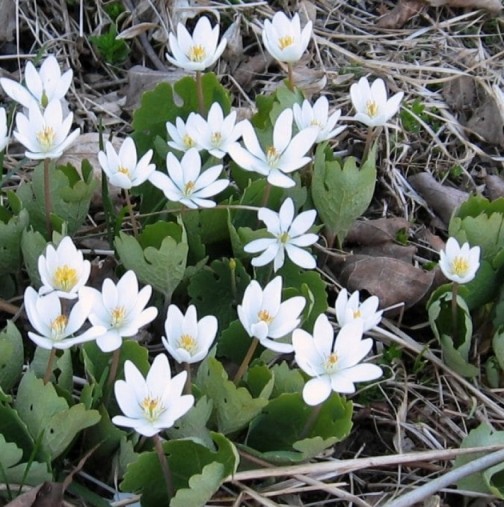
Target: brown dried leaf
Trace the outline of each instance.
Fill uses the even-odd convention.
[[[478,95],[477,82],[470,76],[458,76],[445,82],[443,86],[442,94],[447,104],[453,109],[458,112],[469,110],[473,108]]]
[[[44,482],[44,483],[19,496],[15,499],[7,504],[5,507],[61,507],[63,504],[63,484],[54,482]]]
[[[387,242],[394,242],[400,230],[409,229],[410,224],[406,219],[398,217],[384,218],[373,220],[355,222],[348,234],[345,241],[350,244],[369,245],[375,245]]]
[[[381,28],[391,29],[394,28],[400,28],[412,18],[420,13],[425,6],[425,2],[422,0],[401,0],[393,9],[389,11],[377,22],[377,26]]]
[[[500,146],[504,146],[504,121],[502,117],[498,106],[493,96],[487,95],[486,100],[480,106],[475,109],[473,114],[469,119],[465,125],[471,132],[476,134],[489,144]]]
[[[433,6],[441,6],[445,5],[449,7],[469,9],[482,9],[487,10],[493,13],[497,13],[503,8],[502,5],[501,0],[426,0]]]
[[[447,226],[454,210],[469,197],[469,194],[455,188],[445,186],[439,183],[430,173],[424,172],[408,177],[408,181],[417,192],[424,198],[427,203],[443,221]]]
[[[12,41],[14,38],[14,33],[16,29],[16,2],[12,2],[12,0],[0,0],[0,20],[2,21],[0,24],[0,42]]]
[[[490,200],[494,200],[504,196],[504,181],[502,177],[498,175],[488,175],[488,173],[485,177],[486,189],[487,194]]]
[[[355,255],[348,258],[340,275],[340,281],[349,291],[364,290],[380,299],[380,308],[387,307],[402,303],[407,307],[411,307],[425,296],[431,288],[434,277],[434,272],[427,272],[406,262],[396,259],[385,257],[376,257]]]
[[[360,255],[365,255],[375,257],[387,257],[397,259],[411,264],[417,251],[416,247],[412,245],[405,246],[389,242],[377,245],[371,245],[356,249],[354,249],[354,253]]]

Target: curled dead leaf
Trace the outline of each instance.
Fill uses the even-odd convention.
[[[497,175],[488,175],[488,173],[485,177],[486,188],[486,192],[490,200],[494,200],[499,198],[504,197],[504,180],[501,176]]]
[[[387,29],[400,28],[406,24],[411,19],[420,13],[425,6],[424,0],[400,0],[394,8],[389,11],[382,17],[376,23],[378,27]]]
[[[156,29],[159,25],[155,23],[147,22],[143,22],[134,25],[120,32],[116,37],[116,39],[123,39],[125,40],[134,38],[152,29]]]
[[[397,236],[400,231],[409,229],[410,224],[406,219],[399,217],[392,217],[390,218],[382,218],[374,220],[360,221],[355,222],[351,228],[346,238],[346,242],[350,244],[367,245],[376,245],[387,242],[394,242]]]

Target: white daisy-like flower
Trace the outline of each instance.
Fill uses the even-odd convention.
[[[294,187],[295,181],[286,175],[302,167],[311,161],[311,157],[305,155],[313,146],[319,130],[314,127],[306,128],[292,137],[292,129],[293,113],[291,109],[286,109],[278,117],[275,123],[273,133],[273,143],[264,150],[259,143],[257,136],[250,122],[244,123],[242,133],[245,148],[238,143],[232,144],[229,148],[229,153],[235,162],[245,170],[255,172],[267,177],[267,181],[272,185],[285,188]]]
[[[74,345],[93,340],[105,331],[102,326],[93,326],[80,334],[76,335],[88,317],[91,303],[84,295],[73,305],[68,315],[62,311],[62,306],[58,295],[54,292],[43,296],[39,295],[31,286],[25,290],[24,299],[25,307],[28,318],[36,332],[29,331],[27,336],[38,346],[45,349],[67,349]]]
[[[273,58],[281,62],[292,63],[298,61],[306,50],[310,40],[312,31],[312,23],[310,20],[301,31],[299,15],[296,13],[291,21],[284,12],[278,12],[273,16],[272,21],[265,20],[262,35],[264,45]]]
[[[111,184],[124,189],[129,189],[145,182],[155,169],[155,165],[150,163],[152,158],[153,153],[152,149],[148,150],[138,162],[135,143],[131,137],[127,137],[123,142],[117,154],[111,142],[107,141],[106,146],[106,150],[98,153],[99,162],[103,170],[107,176]]]
[[[194,404],[194,397],[190,395],[181,395],[187,378],[187,372],[183,371],[171,379],[170,365],[165,354],[159,354],[155,358],[145,379],[133,362],[127,360],[124,365],[125,380],[116,380],[114,388],[117,402],[124,415],[117,415],[112,418],[112,422],[117,425],[132,428],[143,436],[151,437],[163,430],[172,427],[176,420],[180,418],[191,409]]]
[[[335,304],[336,319],[341,328],[353,320],[361,320],[363,324],[363,332],[368,331],[377,326],[381,320],[383,311],[378,311],[379,299],[375,296],[371,296],[361,303],[359,297],[359,291],[354,291],[349,297],[346,289],[342,289],[338,295]]]
[[[159,312],[153,306],[145,308],[151,296],[152,287],[148,284],[139,291],[136,274],[130,270],[125,273],[116,284],[109,278],[104,280],[101,292],[91,287],[83,287],[79,294],[85,294],[92,302],[89,319],[92,324],[101,326],[105,331],[96,338],[97,345],[104,352],[111,352],[121,347],[123,338],[135,336],[141,328],[154,320]]]
[[[233,111],[225,117],[222,108],[218,102],[214,102],[211,107],[208,113],[207,120],[198,114],[193,117],[191,122],[187,122],[185,129],[190,138],[201,148],[206,150],[215,157],[221,159],[225,156],[229,149],[230,145],[238,140],[241,136],[241,130],[243,122],[236,123],[237,112]]]
[[[291,198],[287,198],[277,213],[267,208],[261,208],[258,213],[258,218],[266,224],[268,232],[274,236],[273,238],[262,238],[251,241],[244,248],[245,252],[252,253],[264,252],[251,260],[253,266],[264,266],[273,260],[275,272],[284,265],[285,254],[296,264],[306,269],[312,269],[316,267],[316,262],[313,256],[302,248],[312,245],[318,241],[318,234],[306,232],[313,226],[316,216],[316,210],[304,211],[294,218],[294,204]]]
[[[5,148],[9,141],[8,128],[7,122],[6,113],[5,109],[2,107],[0,109],[0,151],[1,151]]]
[[[333,391],[346,394],[355,392],[355,383],[377,379],[384,373],[379,366],[368,363],[360,363],[371,350],[373,340],[369,338],[363,339],[362,321],[354,320],[342,327],[334,341],[334,329],[325,314],[321,314],[315,322],[313,336],[301,329],[296,329],[293,333],[292,339],[295,355],[295,360],[302,370],[313,378],[306,383],[303,392],[303,399],[308,405],[315,406],[325,401]]]
[[[48,245],[45,254],[38,257],[38,270],[43,286],[38,290],[42,294],[46,294],[54,291],[59,297],[69,299],[75,299],[78,295],[79,290],[87,283],[90,274],[91,266],[89,260],[84,260],[82,252],[77,249],[69,236],[65,236],[60,242],[56,249],[52,245]]]
[[[278,353],[289,353],[293,351],[293,346],[289,343],[281,342],[277,340],[290,334],[300,323],[300,315],[306,304],[305,298],[301,296],[295,296],[281,303],[282,278],[277,276],[262,289],[257,281],[251,280],[244,293],[242,304],[237,306],[238,318],[251,338],[256,338],[265,347]]]
[[[198,21],[191,36],[185,26],[179,23],[177,27],[177,35],[169,33],[169,42],[171,51],[173,56],[166,54],[167,59],[175,66],[194,71],[202,71],[213,65],[223,52],[228,41],[224,38],[218,43],[220,29],[218,25],[212,27],[207,17],[201,17]]]
[[[314,127],[318,129],[318,134],[315,142],[318,143],[328,140],[340,134],[347,126],[343,126],[335,127],[341,115],[341,110],[338,110],[329,116],[329,104],[328,100],[325,96],[321,96],[312,106],[308,100],[304,100],[301,106],[296,103],[293,106],[294,120],[299,130],[302,130],[309,127]]]
[[[192,128],[197,117],[197,113],[191,112],[186,121],[179,117],[176,118],[175,124],[168,122],[166,124],[167,131],[171,139],[167,144],[172,148],[179,151],[185,152],[193,148],[200,151],[202,148],[197,139],[190,134],[195,130]]]
[[[354,119],[370,127],[383,126],[398,112],[404,93],[400,91],[388,99],[384,81],[380,78],[377,79],[370,85],[366,77],[361,77],[359,82],[351,85],[350,92],[351,100],[356,112]]]
[[[43,111],[37,105],[32,102],[29,108],[28,116],[20,112],[16,114],[16,129],[13,136],[28,150],[24,153],[27,158],[38,160],[47,158],[54,159],[59,158],[68,147],[73,143],[80,133],[80,129],[76,129],[70,133],[74,114],[70,113],[63,119],[62,107],[60,101],[56,99],[51,101]]]
[[[7,78],[0,79],[0,83],[8,96],[28,109],[35,105],[39,108],[45,109],[52,100],[60,101],[65,96],[71,84],[74,72],[70,69],[62,74],[58,63],[54,55],[50,55],[44,60],[38,72],[30,61],[27,63],[25,71],[25,86]]]
[[[464,284],[473,280],[480,265],[480,246],[470,247],[469,243],[464,243],[461,247],[455,238],[450,237],[447,242],[444,250],[440,250],[440,258],[439,265],[445,277],[454,282],[460,284]]]
[[[168,175],[158,171],[154,171],[151,175],[149,179],[153,185],[162,190],[168,200],[175,202],[179,202],[190,208],[207,207],[213,207],[216,203],[208,198],[216,195],[223,191],[229,184],[229,180],[225,179],[218,179],[223,167],[222,165],[212,166],[201,173],[201,159],[197,150],[191,149],[185,153],[180,162],[172,153],[168,153],[167,158],[167,165]]]
[[[198,321],[196,308],[192,305],[188,306],[185,316],[176,305],[170,305],[167,312],[167,317],[165,323],[165,329],[166,337],[162,337],[162,341],[169,354],[179,363],[195,363],[203,360],[206,356],[215,338],[217,332],[218,322],[215,316],[209,315],[204,317]]]

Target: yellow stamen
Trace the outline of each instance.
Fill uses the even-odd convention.
[[[261,310],[258,312],[258,316],[259,320],[264,322],[269,325],[270,324],[272,323],[273,319],[273,318],[267,310]]]
[[[278,41],[278,45],[280,50],[283,50],[290,46],[294,44],[295,40],[292,36],[288,35],[279,38]]]
[[[275,166],[278,162],[280,155],[274,146],[271,146],[267,148],[266,153],[267,162],[271,167]]]
[[[377,116],[379,111],[379,107],[377,103],[373,100],[369,100],[366,105],[366,110],[369,117],[373,118]]]
[[[40,131],[35,135],[42,148],[47,151],[53,147],[56,134],[53,128],[46,126]]]
[[[328,357],[325,364],[325,368],[327,372],[332,372],[337,366],[339,359],[337,354],[333,352]]]
[[[127,176],[128,177],[130,177],[130,173],[129,169],[123,166],[121,166],[117,169],[117,173],[118,172]]]
[[[188,197],[188,196],[192,195],[193,192],[195,187],[195,183],[193,181],[189,181],[184,185],[183,192],[184,196]]]
[[[315,119],[311,120],[310,124],[311,126],[322,127],[321,122],[319,120]]]
[[[120,306],[122,307],[117,307],[112,310],[111,315],[111,322],[112,326],[116,328],[121,326],[122,325],[126,315],[126,311],[124,307]]]
[[[162,404],[160,398],[153,398],[149,393],[143,400],[140,405],[143,410],[146,417],[150,422],[156,421],[159,417],[166,409]]]
[[[458,256],[457,256],[453,259],[451,268],[453,273],[461,277],[465,276],[469,270],[470,266],[468,259],[464,257]]]
[[[53,280],[53,284],[55,288],[63,291],[68,292],[77,284],[78,280],[78,274],[76,270],[65,264],[63,266],[59,266],[56,270],[54,274]]]
[[[187,149],[194,147],[196,144],[193,138],[187,134],[186,133],[183,137],[183,141],[184,145]]]
[[[288,242],[290,238],[287,232],[283,232],[278,238],[281,243],[286,244]]]
[[[222,136],[221,132],[213,132],[211,136],[211,144],[216,147],[217,147],[221,144],[222,140]]]
[[[58,315],[51,323],[52,337],[57,340],[61,339],[64,335],[65,331],[68,321],[67,315]]]
[[[191,356],[197,349],[197,342],[192,336],[185,334],[183,334],[180,338],[178,342],[178,346],[181,348],[185,349]]]
[[[361,313],[360,309],[358,309],[353,311],[353,317],[354,319],[358,319],[358,318],[362,317],[362,313]]]
[[[190,48],[189,52],[188,57],[190,61],[197,62],[202,62],[206,57],[206,52],[205,48],[201,45],[194,45]]]

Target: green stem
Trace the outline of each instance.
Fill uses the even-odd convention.
[[[125,198],[127,206],[131,221],[133,232],[135,239],[138,235],[138,228],[136,220],[133,209],[133,207],[128,189],[124,189],[125,194]]]
[[[52,204],[50,184],[50,159],[45,157],[44,162],[44,193],[45,215],[46,228],[47,232],[49,241],[52,236],[52,226],[50,217],[52,212]]]
[[[233,303],[237,303],[237,294],[236,273],[236,260],[232,257],[229,261],[229,266],[231,274],[231,287],[233,299]]]
[[[196,89],[198,102],[198,106],[199,112],[202,116],[206,116],[206,110],[204,101],[203,86],[202,79],[202,75],[201,71],[196,71]]]
[[[44,375],[43,380],[44,385],[48,383],[50,381],[55,361],[57,356],[56,355],[57,350],[58,349],[52,348],[48,359],[46,370]]]
[[[183,363],[184,369],[187,373],[186,381],[184,387],[184,391],[183,389],[184,394],[192,394],[192,384],[191,365],[188,363]]]
[[[107,391],[106,397],[105,404],[107,404],[110,397],[111,391],[112,393],[114,383],[116,379],[118,369],[120,360],[120,355],[121,349],[119,348],[114,350],[112,354],[110,369],[107,381],[106,388],[106,393]]]
[[[293,91],[295,90],[295,84],[293,74],[293,67],[292,63],[287,63],[288,72],[287,85],[290,90]]]
[[[237,385],[240,381],[245,373],[252,358],[259,343],[258,339],[254,337],[244,358],[233,380],[234,384]]]
[[[451,305],[452,313],[452,339],[454,344],[458,343],[458,308],[457,299],[459,284],[453,281],[452,288],[452,301]]]
[[[300,440],[307,438],[311,432],[320,414],[323,404],[324,403],[320,403],[320,404],[313,407],[311,413],[306,421],[302,431],[299,437],[299,441]]]
[[[166,456],[163,447],[161,439],[158,434],[157,434],[152,437],[154,444],[160,463],[163,473],[169,498],[173,498],[174,494],[174,488],[173,483],[172,476]]]

